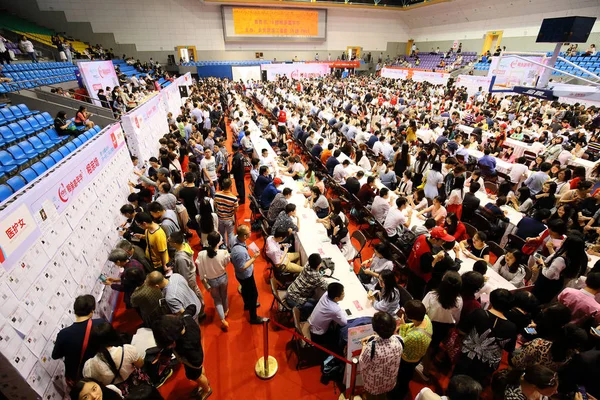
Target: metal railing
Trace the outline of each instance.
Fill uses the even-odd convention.
[[[268,346],[269,340],[268,336],[269,332],[268,325],[271,322],[280,329],[290,333],[295,338],[303,341],[309,345],[318,349],[346,364],[351,366],[351,371],[350,380],[346,385],[346,391],[344,395],[346,399],[353,399],[356,389],[356,383],[358,368],[358,360],[356,357],[349,360],[337,354],[297,333],[296,331],[284,326],[273,320],[273,322],[267,317],[263,323],[263,356],[257,362],[255,369],[257,376],[262,379],[269,379],[276,375],[278,367],[276,359],[269,354]]]
[[[23,90],[30,89],[41,86],[49,86],[50,84],[42,82],[45,80],[54,79],[67,76],[72,77],[72,74],[62,74],[60,75],[56,75],[52,76],[35,78],[26,80],[21,80],[17,81],[13,80],[8,82],[4,82],[4,84],[9,86],[9,87],[13,86],[16,88],[9,91],[11,92]],[[25,86],[26,87],[21,87],[22,83],[34,82],[38,83],[34,86],[29,87]],[[69,79],[70,82],[76,79]]]

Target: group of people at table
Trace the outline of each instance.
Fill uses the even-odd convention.
[[[599,324],[600,267],[594,266],[600,229],[600,191],[595,189],[599,169],[565,165],[584,154],[588,142],[596,142],[600,127],[597,109],[541,101],[523,96],[493,97],[482,92],[469,97],[464,89],[380,78],[353,77],[341,81],[329,78],[293,82],[284,78],[273,82],[239,85],[248,97],[236,95],[230,125],[240,151],[250,155],[253,194],[270,223],[271,235],[266,240],[265,253],[277,270],[289,275],[286,304],[300,308],[302,319],[307,319],[312,340],[339,353],[348,327],[372,322],[376,335],[366,338],[360,359],[365,389],[372,398],[404,398],[415,370],[427,381],[432,369],[432,362],[442,342],[453,362],[455,379],[471,376],[470,389],[488,385],[506,351],[520,379],[505,379],[505,398],[528,398],[528,392],[551,396],[559,389],[557,373],[561,374],[561,389],[579,397],[577,385],[589,386],[587,392],[599,394],[597,385],[585,370],[591,361],[574,357],[580,350],[597,362],[600,356],[591,349],[598,336],[593,328]],[[349,218],[366,218],[384,232],[372,258],[362,260],[357,274],[352,265],[358,254],[349,234]],[[539,146],[538,158],[514,157],[515,150],[503,145],[507,138],[527,131]],[[328,194],[342,187],[350,197],[351,212],[347,216],[340,198],[328,199]],[[475,230],[466,222],[481,217],[488,220],[488,230]],[[323,277],[325,254],[336,265],[330,276]],[[390,243],[403,250],[404,258],[390,253]],[[398,287],[397,273],[406,276],[406,287]],[[510,245],[500,252],[490,239]],[[527,342],[515,350],[518,336]],[[421,398],[436,394],[425,388]],[[502,161],[509,165],[502,172],[497,166]],[[424,140],[423,130],[436,132]],[[385,383],[372,374],[386,375]],[[253,98],[266,113],[254,107]]]

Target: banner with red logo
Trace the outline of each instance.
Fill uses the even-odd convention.
[[[515,86],[524,86],[535,87],[538,77],[543,71],[544,67],[522,59],[510,55],[506,55],[501,57],[492,57],[490,68],[488,74],[488,78],[496,77],[493,90],[510,90]],[[544,57],[527,57],[527,59],[533,61],[544,64],[548,60]]]
[[[405,80],[409,78],[409,70],[405,69],[390,68],[386,68],[384,67],[381,71],[381,77],[388,78],[398,79],[402,79]]]
[[[79,61],[77,65],[81,74],[81,78],[88,92],[88,95],[93,98],[94,104],[98,106],[102,106],[101,102],[97,99],[97,93],[100,89],[113,88],[119,85],[119,81],[112,61],[97,61],[83,62]]]
[[[330,65],[327,63],[295,63],[291,64],[262,64],[261,69],[267,71],[267,79],[271,81],[275,80],[279,76],[285,75],[291,79],[300,79],[320,77],[325,76],[330,74]]]
[[[464,75],[459,75],[456,79],[455,83],[457,87],[462,87],[466,88],[468,95],[472,96],[481,90],[487,92],[490,90],[491,78],[486,76]]]
[[[94,199],[98,194],[104,196],[104,190],[109,190],[110,185],[103,189],[99,189],[99,193],[90,185],[100,174],[104,173],[117,153],[122,150],[126,155],[121,157],[129,158],[121,126],[117,123],[106,128],[86,146],[62,163],[56,166],[34,182],[0,213],[0,262],[6,271],[12,269],[15,263],[35,241],[39,241],[43,231],[55,229],[60,226],[58,221],[63,213],[68,214],[68,226],[65,224],[63,231],[68,230],[72,222],[77,223],[83,205]],[[53,256],[52,250],[56,244],[57,237],[51,237],[41,243],[49,258]]]
[[[414,70],[413,69],[412,76],[413,81],[417,82],[421,82],[425,81],[435,85],[441,84],[446,85],[450,77],[450,73],[438,72],[434,72]]]

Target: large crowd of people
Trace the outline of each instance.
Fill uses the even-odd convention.
[[[597,108],[543,101],[523,96],[496,97],[481,91],[470,97],[463,88],[355,75],[342,81],[333,77],[298,81],[281,78],[272,82],[233,82],[212,78],[199,81],[178,117],[169,116],[169,130],[160,141],[155,158],[135,160],[129,201],[120,208],[126,221],[119,229],[123,238],[108,258],[123,270],[119,277],[106,277],[105,284],[124,293],[125,305],[137,311],[145,327],[151,328],[157,345],[142,356],[107,322],[93,318],[95,304],[92,296],[79,296],[74,304],[75,323],[60,332],[52,357],[64,358],[72,399],[83,399],[98,391],[108,398],[161,398],[156,390],[172,373],[171,354],[184,365],[186,377],[197,384],[197,397],[207,399],[213,391],[203,367],[202,328],[207,293],[213,298],[221,331],[229,331],[228,271],[231,262],[250,325],[265,322],[257,312],[258,289],[253,264],[262,256],[271,267],[287,306],[298,309],[307,339],[343,357],[348,327],[371,323],[374,334],[364,339],[359,364],[365,399],[406,399],[410,381],[416,379],[427,385],[416,398],[437,400],[444,392],[431,383],[437,371],[452,376],[444,394],[450,399],[479,399],[490,386],[496,399],[540,399],[553,396],[581,399],[600,395],[597,379],[598,366],[600,267],[590,261],[599,255],[600,191],[596,189],[600,169],[571,163],[576,159],[595,160],[600,127]],[[305,221],[296,213],[303,205],[326,230],[330,241],[350,264],[357,262],[355,278],[364,286],[372,314],[355,319],[339,306],[347,294],[345,284],[322,275],[328,264],[318,252],[301,257],[297,235]],[[372,258],[354,245],[350,237],[358,224],[372,237]],[[529,143],[532,153],[516,157],[506,138]],[[253,230],[264,231],[264,252],[249,240]],[[251,208],[252,224],[237,220],[239,207]],[[192,250],[188,240],[197,235],[201,246]],[[307,200],[301,205],[289,199],[298,193]],[[499,160],[509,161],[511,168],[500,172]]]

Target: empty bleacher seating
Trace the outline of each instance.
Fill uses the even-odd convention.
[[[415,66],[416,58],[414,57],[403,56],[403,59],[412,65],[411,69],[422,70],[427,70],[440,69],[439,65],[442,59],[442,53],[436,54],[425,53],[421,52],[418,56],[420,60],[420,64]],[[468,63],[476,60],[477,56],[476,52],[463,52],[459,54],[453,53],[443,60],[447,66],[451,66],[456,60],[459,55],[462,55],[463,59],[461,65],[467,65]],[[399,63],[394,65],[400,65]]]
[[[559,55],[572,63],[584,68],[587,70],[596,74],[600,74],[600,52],[592,56],[567,56],[564,52]],[[590,77],[592,76],[576,68],[572,65],[559,59],[554,67],[558,70],[568,72],[577,76]],[[479,62],[474,65],[474,70],[488,71],[490,67],[490,63],[486,62]],[[566,76],[553,70],[552,75]],[[547,53],[547,56],[551,56],[552,53]]]
[[[0,84],[0,94],[17,90],[59,83],[67,81],[76,80],[76,75],[77,67],[67,62],[40,62],[38,63],[17,63],[5,65],[3,72],[4,76],[12,79],[12,82],[8,82]]]
[[[97,126],[77,136],[59,136],[53,126],[54,120],[49,113],[31,110],[24,104],[0,107],[0,184],[0,202],[4,201],[13,194],[43,174],[100,132],[101,128]]]

